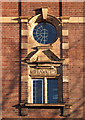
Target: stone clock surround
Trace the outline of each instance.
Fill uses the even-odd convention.
[[[40,15],[37,15],[32,18],[28,21],[28,32],[29,30],[28,35],[28,48],[29,48],[28,52],[29,50],[28,55],[30,51],[31,53],[32,49],[31,48],[38,46],[52,46],[49,44],[45,45],[41,44],[36,41],[35,40],[33,36],[33,30],[36,25],[40,22],[43,22],[42,15],[38,14]],[[59,20],[54,17],[50,15],[49,16],[48,14],[47,19],[46,21],[52,24],[56,27],[57,32],[56,43],[55,41],[53,45],[52,43],[53,48],[52,51],[56,53],[56,49],[57,50],[57,54],[59,58],[60,57],[59,53],[60,55],[60,45],[59,47],[60,42],[59,37],[60,39],[60,31],[61,25]]]

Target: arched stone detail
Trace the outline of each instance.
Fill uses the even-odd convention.
[[[61,21],[59,19],[51,15],[47,15],[47,19],[45,20],[43,19],[43,16],[41,14],[39,14],[31,18],[28,20],[28,30],[29,32],[28,32],[28,37],[29,37],[28,39],[31,39],[36,44],[37,43],[37,45],[40,45],[40,43],[37,43],[37,41],[35,41],[34,37],[33,37],[33,30],[37,24],[38,25],[38,23],[40,23],[40,22],[48,22],[51,23],[56,28],[56,31],[57,31],[57,36],[56,36],[56,40],[54,41],[54,44],[57,41],[58,38],[60,38],[61,35]],[[45,46],[41,44],[41,46]],[[29,44],[29,41],[28,41]],[[53,44],[53,43],[50,43]],[[46,45],[45,45],[46,46]],[[48,45],[47,46],[48,46]]]

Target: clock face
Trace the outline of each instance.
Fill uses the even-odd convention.
[[[36,26],[35,27],[33,31],[33,36],[36,41],[42,44],[48,44],[54,42],[56,39],[57,32],[56,29],[52,24],[48,23],[40,23]]]

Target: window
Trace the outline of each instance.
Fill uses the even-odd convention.
[[[33,82],[33,103],[35,103],[40,104],[38,103],[43,103],[43,80],[41,79],[34,79]]]
[[[46,99],[43,97],[47,97],[47,103],[50,104],[52,103],[55,104],[53,103],[57,104],[58,102],[58,80],[56,79],[49,79],[45,80],[47,81],[47,83],[42,81],[44,81],[44,79],[33,79],[33,94],[32,92],[33,96],[33,103],[36,104],[40,104],[44,103],[44,99]],[[48,91],[46,91],[47,95],[43,95],[46,93],[44,91],[46,90]],[[44,88],[46,85],[47,89]]]
[[[42,44],[48,44],[54,42],[56,39],[57,32],[55,27],[51,24],[46,22],[47,23],[40,23],[36,26],[35,27],[33,31],[33,36],[36,41]]]
[[[58,103],[58,80],[54,79],[47,79],[47,99],[48,103]]]

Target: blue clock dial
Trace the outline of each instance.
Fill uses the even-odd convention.
[[[56,29],[52,24],[48,23],[40,23],[34,28],[33,32],[33,36],[36,41],[42,44],[48,44],[54,42],[56,39],[57,32]]]

